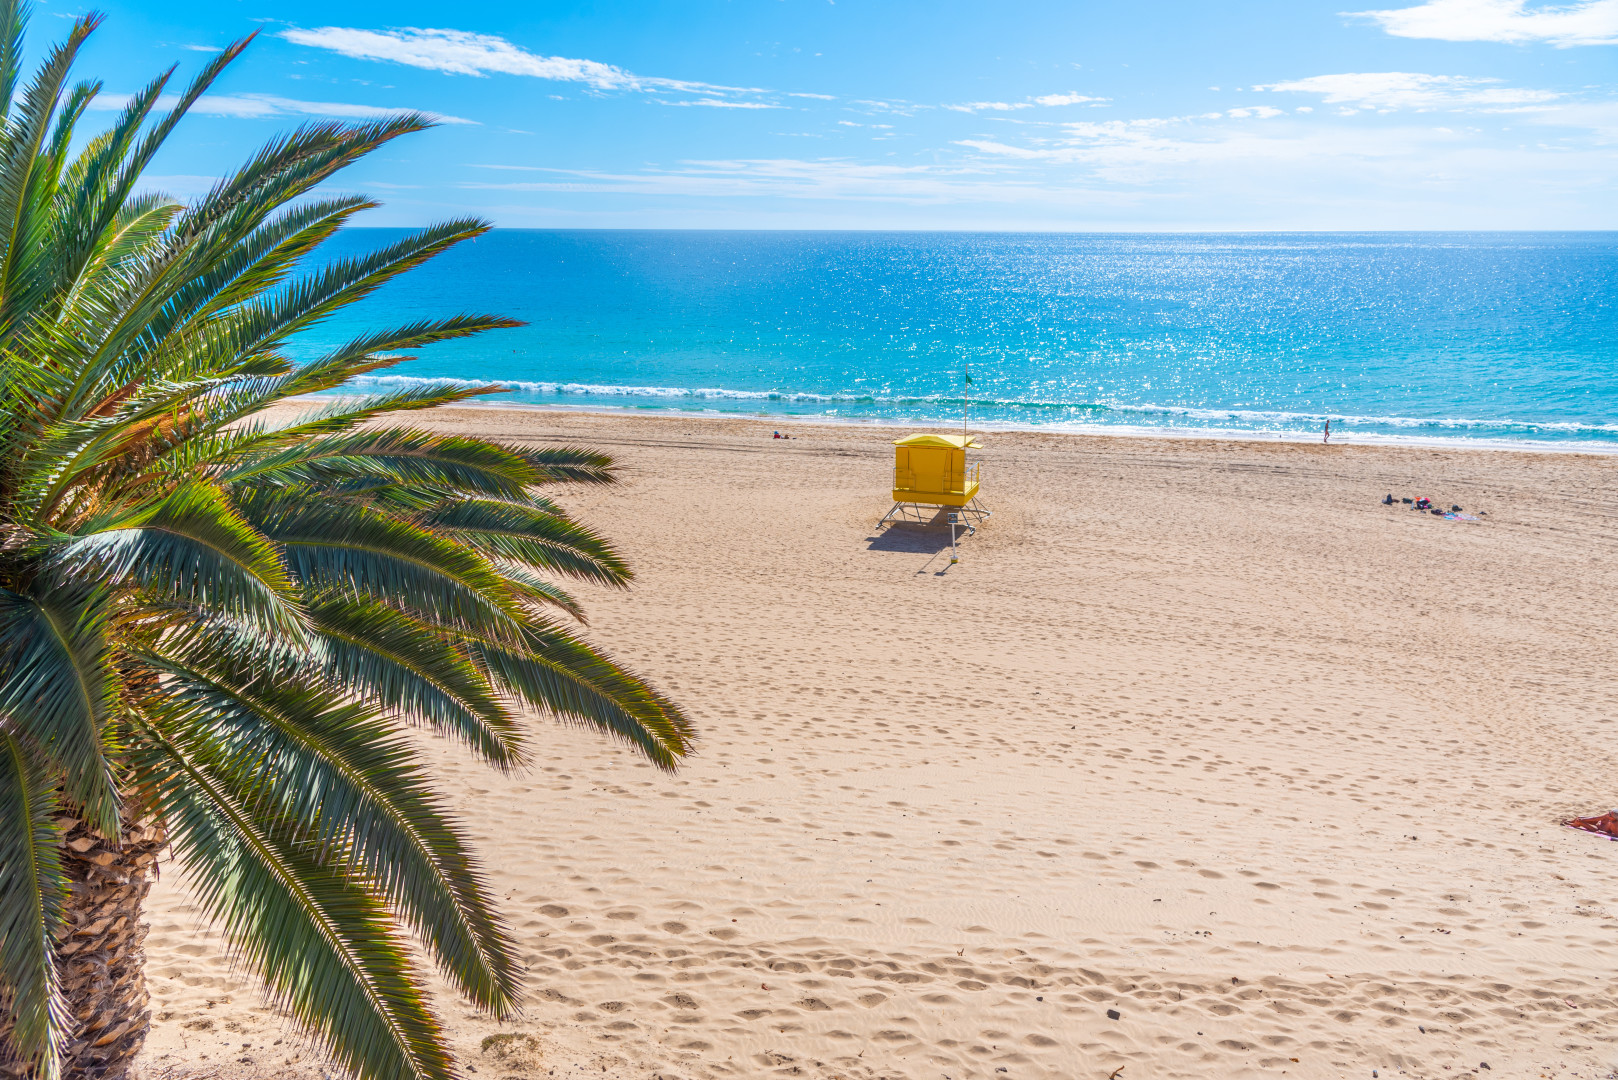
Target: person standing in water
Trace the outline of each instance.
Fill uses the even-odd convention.
[[[1330,421],[1328,417],[1324,422],[1323,437],[1323,444],[1329,444],[1330,432]]]

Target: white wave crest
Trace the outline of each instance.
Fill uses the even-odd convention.
[[[766,400],[813,403],[870,400],[866,397],[853,395],[828,395],[772,391],[753,391],[716,388],[693,388],[615,385],[502,379],[476,380],[447,377],[437,378],[394,375],[379,376],[358,376],[349,381],[351,385],[410,385],[443,384],[467,386],[501,385],[515,392],[538,394],[558,394],[615,397],[681,398],[727,400]]]
[[[970,405],[987,422],[993,420],[988,411],[998,410],[1017,414],[1017,424],[1035,427],[1072,422],[1075,412],[1105,426],[1101,417],[1108,413],[1171,417],[1204,425],[1234,425],[1232,431],[1318,427],[1328,420],[1340,429],[1380,428],[1526,436],[1537,435],[1596,438],[1618,437],[1618,424],[1443,417],[1429,418],[1272,410],[1204,408],[1151,403],[1073,402],[1013,399],[973,398]],[[958,408],[962,398],[945,395],[889,396],[877,394],[844,394],[578,383],[574,382],[382,375],[355,377],[349,385],[368,386],[445,384],[467,386],[500,385],[517,394],[622,399],[757,402],[838,405],[861,404],[885,411],[943,406]]]

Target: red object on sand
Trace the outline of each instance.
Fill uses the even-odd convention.
[[[1618,809],[1599,816],[1586,818],[1577,818],[1568,820],[1562,823],[1569,827],[1603,835],[1613,839],[1618,839]]]

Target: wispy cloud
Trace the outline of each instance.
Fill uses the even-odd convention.
[[[1305,132],[1289,124],[1289,129],[1272,131],[1250,125],[1209,125],[1196,123],[1201,117],[1143,119],[1069,125],[1065,138],[1044,145],[1018,146],[986,140],[964,140],[960,143],[992,159],[1060,166],[1103,183],[1146,188],[1199,175],[1209,176],[1206,170],[1236,171],[1250,179],[1255,164],[1324,173],[1352,161],[1357,169],[1382,158],[1409,154],[1412,139],[1391,139],[1362,132],[1345,139],[1340,132]]]
[[[1186,116],[1064,124],[1060,135],[1018,141],[983,138],[960,140],[988,168],[999,162],[1020,176],[1061,174],[1074,180],[1151,192],[1227,190],[1237,192],[1271,191],[1280,202],[1308,203],[1316,191],[1352,192],[1351,200],[1384,201],[1387,207],[1425,205],[1425,213],[1452,213],[1449,197],[1475,198],[1510,191],[1513,205],[1522,201],[1521,191],[1540,191],[1544,209],[1585,189],[1591,176],[1610,175],[1618,159],[1606,136],[1618,128],[1618,105],[1552,103],[1523,114],[1521,120],[1541,127],[1586,128],[1597,137],[1560,137],[1524,146],[1520,138],[1501,146],[1476,127],[1453,128],[1408,120],[1368,125],[1304,117],[1283,118],[1278,109],[1261,116],[1255,107]],[[1513,220],[1541,222],[1537,209]],[[1414,223],[1421,216],[1389,217]]]
[[[1378,23],[1389,35],[1455,41],[1486,41],[1517,44],[1543,42],[1560,47],[1618,44],[1618,0],[1581,0],[1572,4],[1529,7],[1526,0],[1432,0],[1414,7],[1349,13]]]
[[[1499,79],[1398,72],[1332,74],[1257,86],[1254,90],[1319,94],[1327,104],[1345,105],[1351,108],[1383,111],[1402,110],[1473,110],[1496,111],[1539,105],[1555,100],[1559,95],[1551,91],[1501,86]]]
[[[1034,103],[1042,106],[1051,107],[1067,106],[1079,104],[1104,102],[1110,99],[1089,96],[1072,93],[1037,96],[1033,99]]]
[[[1023,102],[981,101],[943,105],[944,109],[971,114],[990,112],[1002,113],[1032,108],[1036,106],[1053,107],[1100,103],[1106,102],[1111,99],[1089,96],[1070,92],[1038,96]]]
[[[306,101],[265,94],[241,94],[237,95],[203,95],[189,110],[195,114],[255,119],[290,116],[319,116],[343,119],[382,119],[406,112],[421,112],[440,123],[451,124],[477,124],[473,120],[421,110],[381,107],[350,103]],[[94,110],[115,111],[123,109],[129,100],[129,95],[103,94],[93,99],[90,108]],[[178,103],[177,95],[161,95],[157,103],[159,109],[171,109]]]
[[[890,114],[901,116],[913,116],[917,111],[932,108],[932,106],[920,105],[902,100],[854,99],[850,104],[865,112]]]
[[[735,101],[713,98],[698,98],[696,99],[668,100],[659,100],[658,103],[663,105],[687,107],[691,106],[757,110],[766,109],[779,109],[787,107],[777,104],[754,101]]]
[[[1062,134],[1053,138],[1042,138],[1019,145],[992,139],[962,139],[955,143],[991,157],[1015,161],[1090,166],[1114,182],[1145,183],[1148,170],[1198,161],[1226,160],[1228,148],[1236,146],[1265,146],[1298,137],[1296,130],[1283,137],[1255,133],[1260,129],[1250,124],[1211,123],[1216,121],[1268,119],[1282,115],[1282,110],[1266,107],[1247,107],[1185,116],[1068,123],[1061,125]]]
[[[329,26],[312,29],[293,28],[281,32],[280,37],[296,44],[328,50],[353,58],[397,63],[452,74],[485,77],[492,73],[582,83],[595,89],[650,92],[667,91],[702,93],[758,93],[758,88],[731,87],[684,80],[640,76],[599,61],[534,54],[499,36],[450,29],[408,28],[377,30]]]
[[[948,104],[942,107],[950,110],[967,113],[975,113],[987,111],[1000,112],[1006,112],[1023,109],[1032,108],[1032,103],[1013,103],[984,101],[955,104]]]

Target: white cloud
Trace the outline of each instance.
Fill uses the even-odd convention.
[[[946,105],[943,107],[953,111],[969,113],[975,113],[985,111],[1006,112],[1034,107],[1029,103],[989,102],[985,101]]]
[[[1083,104],[1096,104],[1110,102],[1109,98],[1082,95],[1074,92],[1038,96],[1024,102],[983,101],[943,105],[944,109],[971,114],[986,112],[997,112],[1002,113],[1032,108],[1036,106],[1055,107]]]
[[[1036,105],[1050,107],[1106,102],[1111,99],[1082,95],[1075,93],[1041,95],[1026,102],[1018,102],[982,101],[943,105],[944,109],[971,114],[983,112],[1008,112],[1031,108]]]
[[[305,101],[264,94],[240,94],[236,95],[203,95],[190,109],[193,114],[255,119],[297,115],[366,120],[383,119],[412,111],[420,112],[438,122],[448,124],[477,124],[473,120],[425,111],[345,103]],[[103,94],[92,100],[90,108],[94,110],[115,111],[123,109],[129,101],[129,95]],[[160,109],[172,109],[180,100],[175,94],[160,95],[155,106]]]
[[[1068,123],[1061,125],[1064,135],[1020,146],[987,139],[969,139],[956,142],[989,157],[1024,163],[1076,167],[1103,181],[1128,185],[1152,185],[1190,169],[1215,166],[1250,170],[1268,163],[1329,172],[1333,162],[1351,160],[1362,164],[1388,158],[1408,158],[1439,150],[1446,138],[1407,127],[1391,134],[1357,129],[1302,127],[1299,120],[1277,126],[1218,122],[1230,119],[1268,118],[1283,115],[1279,109],[1248,108],[1186,116]]]
[[[918,109],[926,109],[931,107],[900,100],[893,101],[866,99],[855,99],[850,103],[855,106],[862,106],[866,112],[888,113],[901,116],[912,116]]]
[[[1376,21],[1388,33],[1396,36],[1454,41],[1486,41],[1506,43],[1546,42],[1559,47],[1618,44],[1618,0],[1585,0],[1565,5],[1529,7],[1526,0],[1430,0],[1415,7],[1357,12],[1351,14]]]
[[[1062,160],[1072,158],[1066,151],[1043,148],[1020,147],[989,139],[965,139],[956,141],[956,145],[964,146],[988,154],[1023,160]]]
[[[325,49],[353,58],[393,62],[446,73],[479,76],[498,73],[585,84],[598,90],[667,91],[707,93],[738,92],[760,92],[755,88],[731,87],[673,79],[641,77],[603,62],[534,54],[498,36],[448,29],[405,28],[381,31],[330,26],[313,29],[287,29],[279,36],[296,44]]]
[[[1414,123],[1368,126],[1300,118],[1272,120],[1262,125],[1228,123],[1230,113],[1063,124],[1061,137],[1033,139],[1019,144],[988,139],[966,139],[956,143],[977,152],[981,163],[1024,173],[1057,171],[1080,180],[1150,190],[1222,176],[1250,196],[1257,187],[1291,188],[1291,198],[1317,184],[1361,198],[1375,188],[1392,197],[1449,191],[1472,196],[1489,189],[1519,201],[1521,184],[1578,197],[1587,190],[1605,190],[1618,162],[1609,140],[1618,130],[1618,103],[1542,106],[1522,115],[1522,121],[1538,126],[1587,129],[1594,137],[1565,136],[1527,148],[1514,137],[1509,145],[1491,144],[1488,134],[1474,128],[1458,129]]]
[[[1252,180],[1268,168],[1281,167],[1323,175],[1347,168],[1360,172],[1391,160],[1421,160],[1440,156],[1446,141],[1425,130],[1403,129],[1396,133],[1344,128],[1310,129],[1291,124],[1281,127],[1200,123],[1206,117],[1175,117],[1068,124],[1066,137],[1045,145],[1016,146],[985,140],[964,140],[959,143],[991,157],[1081,169],[1092,178],[1115,184],[1149,187],[1176,177],[1196,176],[1198,170],[1214,168],[1234,171]]]
[[[1255,90],[1321,94],[1325,103],[1380,110],[1411,109],[1425,111],[1441,109],[1495,111],[1539,105],[1555,100],[1559,95],[1551,91],[1503,87],[1498,79],[1397,72],[1324,75],[1259,86]]]
[[[786,96],[791,97],[830,101],[837,99],[833,95],[803,92],[788,92]]]
[[[781,105],[752,101],[732,101],[713,98],[699,98],[693,99],[672,101],[660,100],[658,104],[674,106],[699,106],[740,109],[780,109],[786,107]]]

